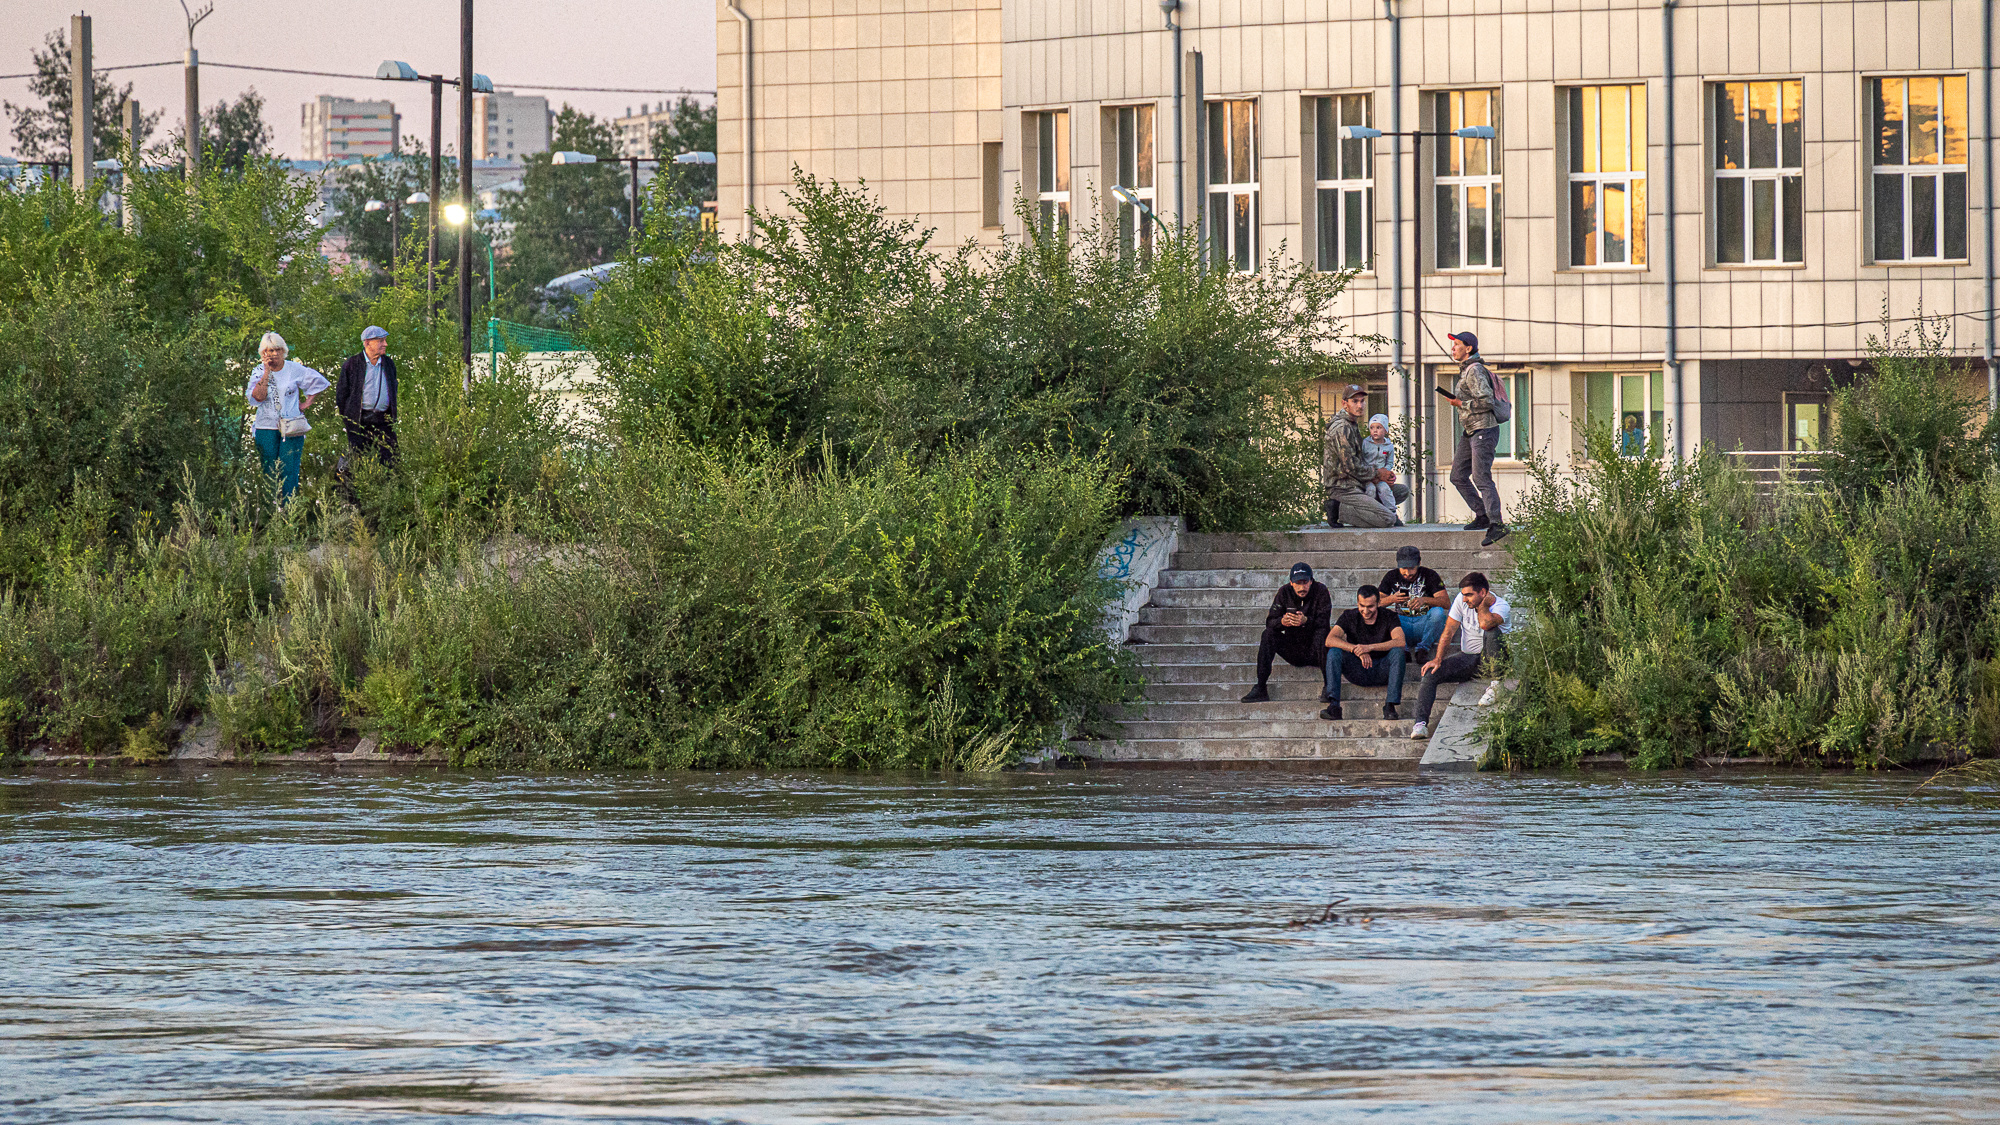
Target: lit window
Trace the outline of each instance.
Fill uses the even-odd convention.
[[[1118,178],[1116,183],[1129,189],[1149,208],[1156,206],[1155,169],[1155,107],[1151,105],[1118,108],[1114,111]],[[1120,255],[1129,257],[1136,251],[1143,256],[1151,255],[1154,223],[1140,209],[1120,200],[1116,206]]]
[[[1967,258],[1967,185],[1968,181],[1967,82],[1963,75],[1871,79],[1869,85],[1874,139],[1871,152],[1873,246],[1875,261],[1963,260]]]
[[[1497,268],[1502,265],[1502,210],[1500,164],[1500,97],[1496,90],[1441,91],[1432,95],[1433,129],[1449,133],[1468,126],[1492,126],[1496,134],[1493,139],[1446,137],[1434,141],[1436,214],[1435,218],[1436,264],[1437,269]]]
[[[1579,267],[1645,264],[1647,119],[1646,88],[1642,84],[1569,88],[1567,92],[1568,112],[1570,265]]]
[[[1259,210],[1257,102],[1248,99],[1216,101],[1207,104],[1207,132],[1209,196],[1208,229],[1210,260],[1215,267],[1254,272],[1258,265],[1257,238]]]
[[[1593,372],[1586,375],[1586,417],[1592,429],[1607,429],[1612,431],[1615,451],[1621,456],[1659,459],[1664,448],[1665,429],[1664,381],[1659,371],[1634,373]]]
[[[1317,265],[1320,270],[1367,269],[1372,262],[1371,241],[1373,218],[1372,141],[1340,139],[1339,126],[1372,126],[1372,98],[1364,93],[1311,99],[1314,118]]]
[[[1036,140],[1037,211],[1040,229],[1049,232],[1067,228],[1069,222],[1070,188],[1069,111],[1052,111],[1030,114]]]
[[[1782,81],[1719,83],[1712,87],[1714,110],[1714,224],[1718,264],[1800,263],[1803,259],[1803,172],[1802,87],[1798,80]]]

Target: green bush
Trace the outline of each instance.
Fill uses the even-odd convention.
[[[1936,338],[1923,334],[1876,349],[1871,371],[1835,396],[1834,442],[1817,475],[1788,478],[1768,497],[1711,450],[1679,464],[1619,458],[1607,432],[1589,435],[1589,460],[1572,475],[1539,461],[1522,513],[1512,593],[1533,611],[1511,641],[1511,666],[1522,686],[1489,720],[1490,766],[1568,766],[1597,753],[1620,753],[1635,767],[1680,767],[1707,756],[1761,756],[1786,764],[1880,767],[1927,755],[2000,752],[2000,689],[1991,670],[2000,655],[2000,625],[1990,593],[2000,581],[2000,471],[1993,459],[1993,432],[1970,404],[1949,392],[1953,374]]]

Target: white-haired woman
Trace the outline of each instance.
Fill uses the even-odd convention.
[[[270,476],[276,467],[281,470],[281,496],[288,500],[298,487],[304,435],[310,428],[303,415],[317,394],[329,388],[329,381],[318,372],[288,358],[288,345],[277,332],[266,332],[259,343],[261,361],[251,375],[245,396],[255,413],[253,434],[264,472]]]

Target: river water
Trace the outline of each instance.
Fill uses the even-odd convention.
[[[0,1119],[8,1122],[823,1121],[1989,1121],[2000,1117],[2000,878],[1993,845],[2000,812],[1909,793],[1909,780],[1835,777],[1320,779],[1223,775],[495,777],[128,773],[0,778]]]

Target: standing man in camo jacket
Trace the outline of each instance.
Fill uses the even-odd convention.
[[[1469,331],[1449,334],[1451,357],[1462,365],[1453,393],[1443,396],[1459,409],[1461,424],[1449,479],[1475,516],[1465,530],[1488,530],[1481,544],[1489,547],[1510,532],[1504,523],[1500,498],[1492,476],[1492,464],[1496,453],[1500,424],[1494,408],[1493,376],[1480,355],[1477,336]]]
[[[1329,425],[1325,435],[1322,470],[1328,524],[1333,527],[1384,528],[1403,525],[1395,510],[1385,507],[1363,490],[1377,480],[1388,483],[1398,504],[1409,496],[1409,486],[1395,482],[1395,473],[1371,467],[1364,452],[1361,420],[1367,413],[1367,391],[1363,386],[1349,385],[1344,389],[1341,407]]]

